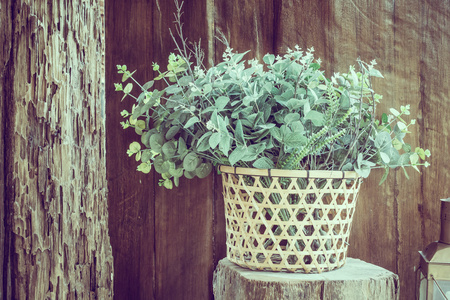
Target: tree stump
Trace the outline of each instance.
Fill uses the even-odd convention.
[[[342,268],[335,270],[318,274],[289,273],[281,272],[255,271],[243,268],[230,262],[226,257],[219,262],[214,274],[213,283],[213,291],[216,300],[227,299],[266,300],[280,299],[337,300],[341,299],[350,300],[377,300],[399,300],[399,280],[397,275],[383,268],[357,259],[347,258],[346,264]]]

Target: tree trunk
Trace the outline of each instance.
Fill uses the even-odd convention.
[[[10,82],[8,75],[10,72],[10,66],[9,61],[10,57],[12,33],[11,21],[11,0],[1,4],[0,9],[0,270],[2,273],[0,284],[0,299],[9,299],[5,296],[11,293],[9,282],[10,282],[9,261],[9,254],[10,236],[5,230],[5,209],[6,208],[5,195],[5,140],[4,136],[6,120],[6,109],[5,104]]]
[[[0,10],[0,98],[0,128],[2,132],[0,182],[5,188],[0,193],[0,200],[4,203],[5,213],[0,215],[1,221],[5,221],[5,228],[0,230],[2,279],[1,296],[5,299],[112,299],[112,283],[113,261],[108,232],[107,196],[105,162],[104,107],[104,82],[103,3],[98,1],[80,1],[8,0],[1,3]]]

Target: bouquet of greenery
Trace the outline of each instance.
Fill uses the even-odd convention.
[[[405,142],[405,137],[415,120],[406,121],[404,117],[410,114],[410,105],[401,106],[399,110],[391,108],[388,114],[382,112],[380,120],[376,118],[376,105],[383,98],[372,89],[372,77],[383,77],[375,67],[375,61],[367,63],[357,59],[357,67],[351,66],[346,73],[336,73],[328,79],[320,68],[320,59],[314,60],[313,49],[305,51],[296,46],[293,50],[289,49],[282,56],[270,54],[265,55],[262,63],[255,59],[247,61],[243,60],[245,53],[234,53],[225,40],[227,48],[223,55],[223,61],[214,66],[207,68],[202,65],[203,52],[196,44],[192,50],[188,48],[182,35],[182,28],[179,18],[177,30],[183,42],[177,45],[179,54],[169,54],[167,69],[163,72],[158,64],[154,63],[152,69],[160,74],[153,80],[141,85],[125,65],[117,65],[118,73],[123,74],[122,81],[132,80],[139,88],[139,94],[132,95],[133,83],[115,84],[115,89],[136,100],[130,111],[124,110],[121,114],[126,120],[121,123],[124,128],[133,127],[141,140],[131,143],[127,153],[141,163],[137,170],[147,173],[153,168],[163,176],[159,184],[169,189],[178,184],[182,176],[189,178],[207,176],[215,165],[226,165],[267,169],[330,170],[354,170],[363,177],[367,177],[373,168],[384,168],[385,172],[380,183],[386,179],[390,168],[428,166],[425,160],[431,153],[419,147],[415,148]],[[165,87],[159,89],[153,87],[155,81],[164,81]]]

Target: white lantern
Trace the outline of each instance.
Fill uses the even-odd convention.
[[[424,251],[419,251],[420,257],[420,265],[417,271],[416,296],[419,300],[450,300],[450,198],[441,200],[441,232],[439,241],[435,241],[428,245]]]

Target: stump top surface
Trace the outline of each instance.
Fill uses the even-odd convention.
[[[363,261],[358,259],[350,258],[346,258],[346,263],[343,267],[331,271],[323,272],[319,274],[292,273],[284,272],[276,272],[252,270],[241,267],[231,262],[226,257],[219,262],[219,266],[230,269],[232,271],[249,280],[254,280],[270,282],[280,282],[284,281],[288,282],[303,281],[344,281],[367,280],[383,277],[397,276],[392,272],[383,268]]]

